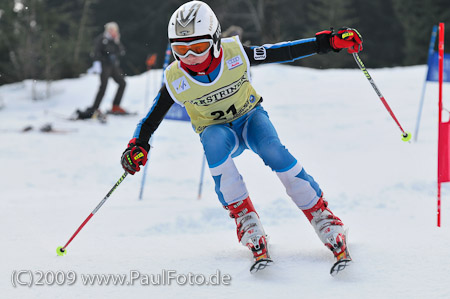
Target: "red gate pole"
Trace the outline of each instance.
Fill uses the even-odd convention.
[[[445,27],[444,23],[439,23],[439,43],[438,47],[439,57],[439,115],[438,119],[439,123],[438,128],[438,136],[441,136],[442,108],[443,108],[442,97],[443,73],[444,49],[444,33]],[[440,227],[441,225],[441,189],[440,170],[441,172],[440,166],[441,164],[439,160],[439,145],[438,148],[438,182],[437,205],[437,226]]]

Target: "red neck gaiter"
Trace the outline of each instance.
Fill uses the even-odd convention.
[[[193,72],[197,74],[198,75],[206,75],[212,72],[220,63],[222,58],[223,52],[221,48],[220,54],[218,58],[214,58],[210,50],[208,57],[205,61],[200,64],[194,65],[188,65],[184,63],[180,60],[180,63],[181,67],[187,71]]]

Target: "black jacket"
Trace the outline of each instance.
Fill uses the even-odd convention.
[[[120,66],[120,56],[125,56],[125,50],[123,46],[120,42],[117,43],[113,40],[108,38],[103,34],[102,34],[96,38],[95,42],[95,46],[93,56],[94,61],[101,61],[103,66],[107,65],[116,66]]]

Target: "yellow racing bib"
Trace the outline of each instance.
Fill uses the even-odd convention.
[[[251,84],[250,74],[249,70],[250,64],[241,43],[237,37],[221,39],[223,52],[219,73],[215,80],[210,83],[203,83],[196,80],[189,75],[190,74],[181,68],[179,61],[175,61],[165,70],[165,84],[170,95],[175,102],[185,107],[196,132],[201,133],[208,125],[228,123],[237,119],[247,113],[255,107],[261,98],[256,92]]]

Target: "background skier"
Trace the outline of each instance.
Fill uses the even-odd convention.
[[[120,105],[126,85],[123,72],[120,67],[120,57],[125,55],[125,50],[120,40],[120,34],[118,24],[114,22],[110,22],[104,25],[104,33],[97,37],[95,41],[95,47],[93,55],[94,62],[92,67],[87,71],[91,73],[100,73],[100,85],[94,101],[93,105],[79,114],[79,118],[91,118],[99,108],[105,93],[110,76],[118,84],[118,88],[112,104],[112,108],[109,112],[113,114],[127,114],[127,111],[123,109]]]

